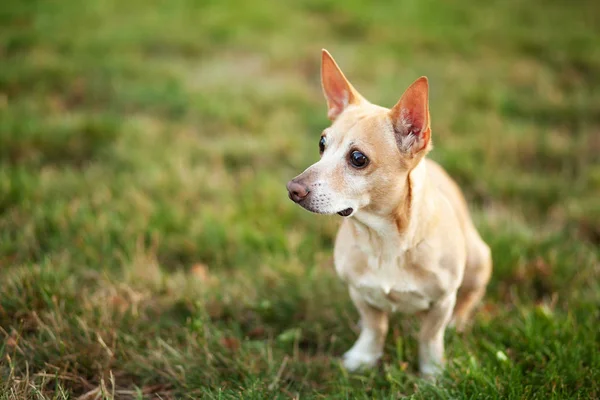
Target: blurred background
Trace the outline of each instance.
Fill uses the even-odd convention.
[[[91,398],[210,397],[230,398],[414,396],[418,398],[483,396],[560,398],[600,396],[597,322],[600,317],[600,7],[596,1],[408,1],[386,2],[315,0],[288,1],[96,0],[7,0],[0,9],[0,394],[1,399],[87,395]],[[422,74],[430,77],[433,157],[461,184],[483,237],[492,246],[495,268],[488,295],[471,331],[465,335],[447,334],[449,372],[438,388],[419,381],[415,373],[417,358],[413,320],[395,319],[381,370],[359,378],[342,373],[335,359],[353,343],[357,315],[332,267],[331,252],[339,217],[314,216],[289,202],[284,183],[318,159],[318,139],[328,122],[319,77],[321,47],[329,50],[357,89],[371,102],[392,107],[409,84]]]

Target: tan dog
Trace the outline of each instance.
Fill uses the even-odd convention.
[[[414,82],[391,110],[369,103],[349,83],[329,53],[322,50],[322,84],[332,125],[323,131],[319,144],[321,159],[287,184],[291,199],[309,211],[324,214],[339,214],[345,217],[336,239],[334,254],[336,271],[349,286],[350,295],[360,314],[361,332],[357,341],[343,357],[344,366],[350,370],[373,366],[381,356],[388,327],[388,314],[392,312],[413,313],[420,315],[419,352],[420,372],[427,377],[441,372],[444,361],[444,332],[451,319],[460,330],[484,294],[492,269],[490,249],[478,234],[470,218],[466,203],[458,187],[439,165],[425,158],[431,147],[427,80],[424,76]]]

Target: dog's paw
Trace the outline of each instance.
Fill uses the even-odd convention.
[[[443,366],[435,364],[425,365],[420,367],[420,372],[421,378],[430,382],[435,383],[440,376],[443,375],[444,370]]]
[[[343,355],[342,359],[342,363],[345,369],[352,372],[373,368],[377,363],[381,357],[381,354],[374,354],[363,352],[358,351],[351,349]]]

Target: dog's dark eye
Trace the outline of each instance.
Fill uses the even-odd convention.
[[[357,168],[363,168],[367,165],[369,161],[367,157],[362,153],[359,151],[353,151],[350,155],[350,161],[353,166]]]
[[[324,136],[322,136],[319,142],[319,150],[321,155],[324,152],[325,148],[325,144],[326,140]]]

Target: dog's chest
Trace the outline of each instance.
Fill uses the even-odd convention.
[[[355,281],[350,283],[366,302],[378,309],[390,312],[400,312],[410,314],[430,309],[432,301],[423,291],[409,279],[391,279],[379,273],[381,271],[371,271],[362,275]]]
[[[335,264],[338,275],[367,303],[378,309],[390,312],[415,313],[428,310],[440,295],[439,278],[431,267],[435,261],[435,254],[431,254],[429,246],[425,246],[425,251],[421,247],[421,242],[416,243],[410,238],[414,237],[410,232],[399,238],[396,226],[387,226],[385,222],[376,219],[353,225],[349,223],[343,225],[336,241],[335,256]],[[375,228],[368,229],[363,226],[367,224]]]
[[[424,285],[412,269],[405,254],[396,254],[387,258],[373,255],[368,258],[368,267],[349,281],[350,285],[360,294],[367,303],[379,309],[390,312],[414,313],[429,309],[433,300],[426,293]]]

